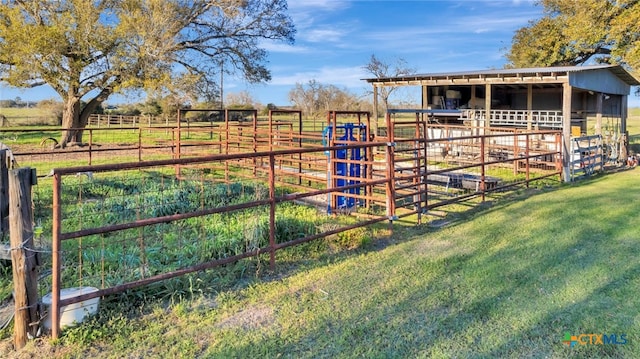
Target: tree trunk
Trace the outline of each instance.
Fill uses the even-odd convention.
[[[80,99],[76,96],[69,96],[65,102],[63,113],[62,122],[63,131],[58,147],[65,148],[69,143],[76,142],[81,142],[82,138],[82,127],[80,122],[81,104]]]
[[[111,93],[111,88],[101,89],[101,92],[95,97],[87,102],[83,108],[80,99],[77,95],[72,94],[67,96],[63,113],[62,123],[63,131],[60,143],[57,146],[64,149],[68,144],[73,143],[81,144],[82,140],[83,132],[88,123],[88,120],[91,114],[95,111],[97,107],[107,99]]]

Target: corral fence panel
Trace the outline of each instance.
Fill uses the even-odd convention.
[[[35,160],[55,163],[70,157],[74,164],[39,174],[39,183],[34,188],[34,224],[39,228],[37,242],[42,249],[44,266],[51,268],[51,282],[44,281],[40,287],[41,294],[51,292],[51,328],[54,339],[59,333],[59,308],[90,299],[114,294],[248,258],[267,255],[271,266],[275,265],[277,250],[382,222],[391,226],[398,218],[415,218],[420,223],[433,210],[446,205],[474,199],[484,200],[486,195],[528,185],[534,181],[559,178],[561,171],[561,133],[557,131],[538,131],[431,124],[418,114],[395,119],[388,115],[386,129],[371,137],[369,113],[330,111],[323,131],[306,130],[300,111],[284,111],[279,118],[258,119],[255,114],[233,121],[225,114],[225,121],[185,126],[90,128],[85,133],[90,145],[74,150],[17,151],[14,157],[26,164]],[[95,287],[96,291],[69,298],[60,298],[61,289],[71,287]],[[34,144],[42,134],[26,132],[15,135],[33,137]],[[55,138],[59,130],[48,130],[45,136]]]
[[[602,136],[600,135],[591,135],[589,136],[575,137],[571,139],[570,160],[569,164],[570,168],[570,175],[572,181],[580,178],[589,176],[597,172],[604,170],[605,162],[605,154]]]

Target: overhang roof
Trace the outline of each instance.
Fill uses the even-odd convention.
[[[399,76],[397,77],[375,78],[362,79],[370,83],[429,81],[437,80],[473,79],[483,79],[515,77],[545,77],[566,76],[572,73],[587,71],[602,70],[606,69],[615,75],[625,83],[631,86],[636,86],[640,85],[640,81],[628,72],[620,65],[586,65],[584,66],[570,66],[548,67],[524,68],[483,70],[439,73],[431,73]]]

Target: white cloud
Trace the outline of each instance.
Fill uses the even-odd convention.
[[[305,31],[302,35],[306,41],[313,42],[338,42],[344,37],[346,33],[342,31],[336,29],[330,28],[325,28],[323,29],[319,28],[316,29]]]
[[[315,51],[307,47],[295,44],[293,45],[268,41],[261,43],[260,47],[270,52],[275,53],[286,53],[301,54],[310,52]]]
[[[350,1],[344,0],[288,0],[288,6],[289,10],[294,13],[299,12],[317,11],[318,9],[326,11],[334,11],[346,8],[350,6]]]
[[[324,18],[333,16],[333,14],[349,7],[350,5],[349,1],[331,0],[294,0],[288,2],[289,12],[299,32],[300,31],[315,26],[316,23],[321,22]]]

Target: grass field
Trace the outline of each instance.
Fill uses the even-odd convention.
[[[31,125],[56,125],[57,121],[56,116],[51,111],[39,108],[0,108],[0,115],[6,116],[8,123],[3,124],[8,127]]]
[[[640,199],[640,170],[636,167],[557,187],[525,190],[454,217],[444,227],[398,225],[391,238],[379,239],[356,251],[335,251],[322,240],[284,252],[275,273],[245,277],[231,286],[219,286],[219,279],[206,274],[192,280],[211,281],[210,290],[193,292],[189,300],[170,302],[154,300],[127,306],[129,298],[110,298],[102,303],[100,315],[76,328],[65,330],[60,340],[38,339],[16,354],[11,348],[10,330],[1,331],[0,357],[42,358],[199,357],[277,357],[300,358],[334,357],[517,358],[529,357],[622,358],[640,357],[640,296],[640,265],[637,259],[640,254],[637,204]],[[632,108],[629,123],[632,144],[640,144],[640,114]],[[562,343],[567,333],[577,338],[574,348]],[[606,335],[608,344],[597,341]]]

